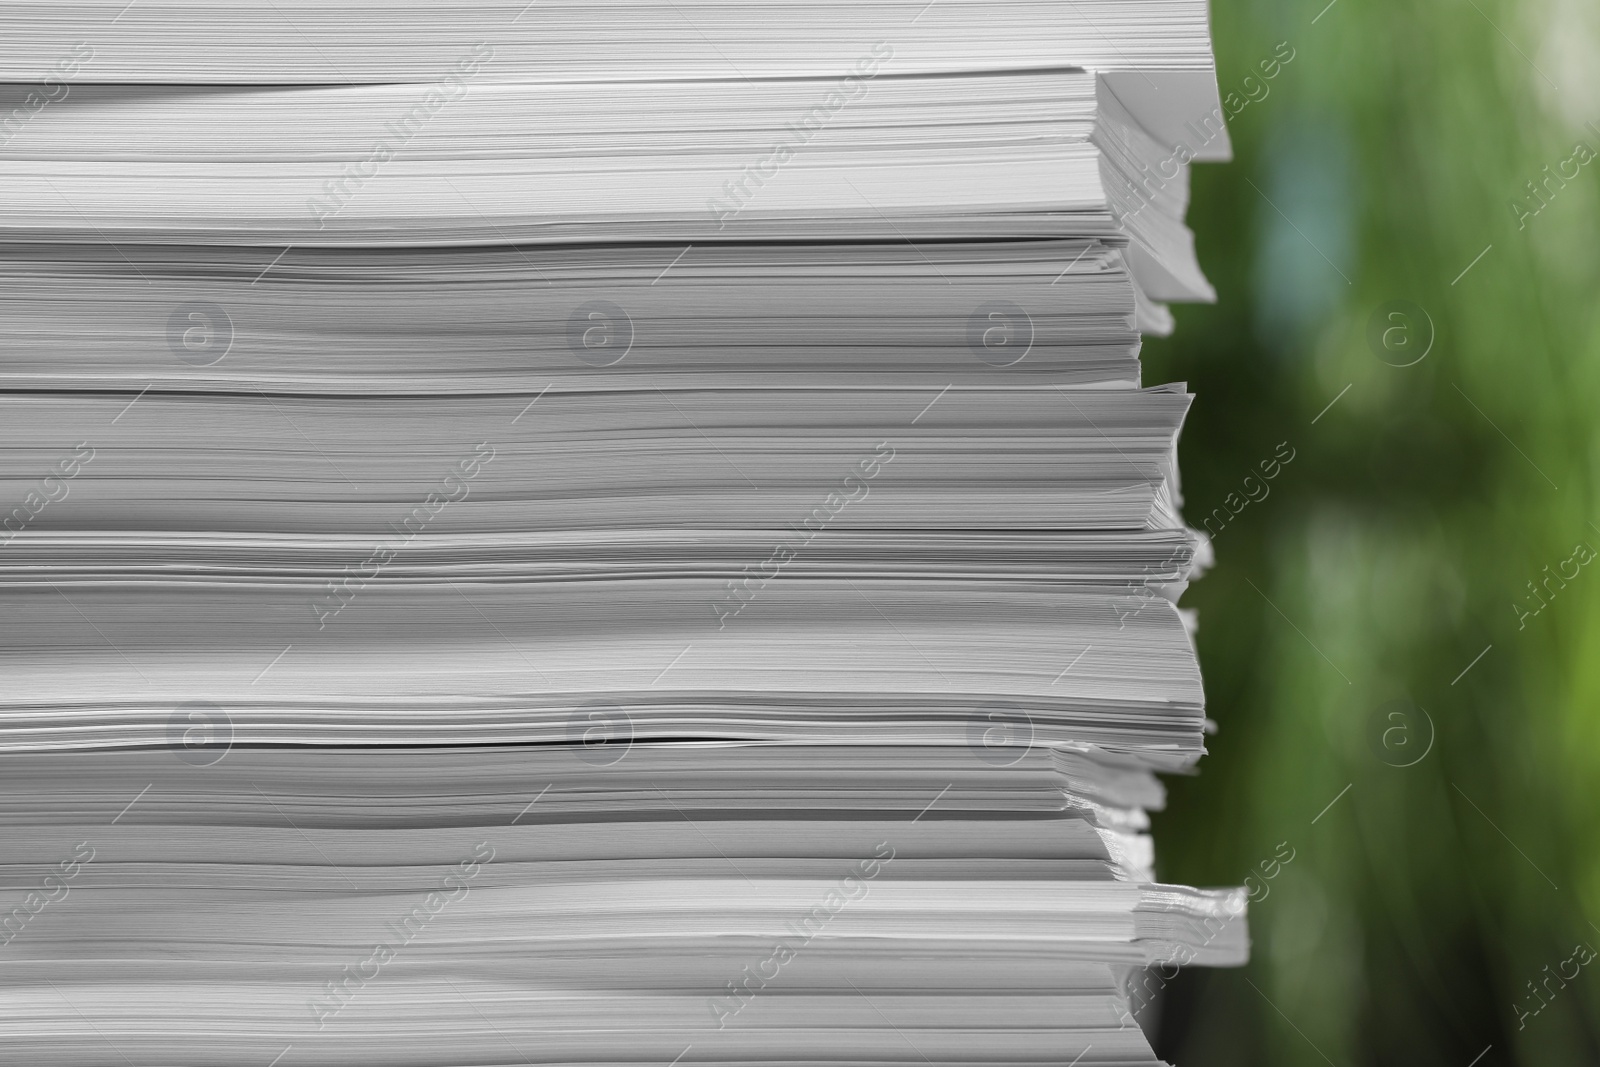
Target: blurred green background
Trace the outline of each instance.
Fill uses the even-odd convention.
[[[1188,380],[1197,399],[1181,440],[1186,513],[1192,525],[1213,514],[1215,564],[1181,602],[1199,612],[1198,640],[1215,734],[1197,777],[1170,779],[1169,809],[1155,817],[1160,877],[1185,884],[1252,886],[1252,962],[1242,970],[1186,969],[1159,1002],[1159,1053],[1182,1067],[1228,1064],[1564,1065],[1600,1063],[1600,961],[1584,963],[1600,938],[1600,567],[1583,563],[1600,544],[1596,488],[1600,361],[1600,161],[1579,162],[1600,140],[1599,0],[1307,0],[1211,0],[1221,91],[1256,96],[1229,121],[1236,161],[1195,167],[1190,219],[1218,304],[1177,308],[1177,334],[1145,343],[1146,382]],[[1268,81],[1259,67],[1283,41],[1295,55]],[[1295,456],[1269,482],[1263,475],[1284,441]]]

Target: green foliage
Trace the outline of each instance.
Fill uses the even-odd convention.
[[[1580,563],[1579,544],[1600,548],[1600,510],[1595,507],[1600,347],[1600,162],[1572,164],[1577,144],[1600,152],[1600,7],[1563,0],[1339,0],[1332,6],[1213,0],[1213,28],[1224,92],[1286,39],[1297,56],[1231,124],[1235,162],[1195,168],[1191,222],[1219,304],[1178,309],[1177,335],[1145,344],[1146,381],[1187,380],[1198,397],[1181,443],[1187,514],[1196,525],[1285,440],[1298,457],[1215,538],[1216,565],[1182,601],[1200,611],[1199,647],[1216,734],[1197,777],[1172,780],[1170,808],[1155,819],[1162,878],[1197,885],[1239,884],[1285,840],[1296,852],[1252,910],[1253,960],[1245,970],[1185,973],[1163,1006],[1162,1055],[1184,1067],[1239,1063],[1466,1065],[1491,1045],[1478,1065],[1600,1063],[1600,967],[1550,982],[1579,943],[1600,947],[1600,567]],[[1432,324],[1433,346],[1415,365],[1369,345],[1369,319],[1396,299],[1419,304]],[[1401,320],[1415,354],[1427,325]],[[1526,185],[1555,173],[1539,202]]]

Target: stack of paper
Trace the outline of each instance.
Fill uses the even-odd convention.
[[[1148,1045],[1127,1014],[1127,976],[1158,960],[1234,963],[1243,952],[1242,897],[1151,885],[1142,807],[1159,803],[1161,790],[1138,764],[1078,744],[984,760],[959,747],[675,744],[341,750],[286,753],[237,747],[212,766],[208,749],[188,748],[189,766],[163,752],[65,753],[0,759],[0,800],[7,827],[6,890],[35,890],[45,903],[12,915],[3,1012],[9,1058],[32,1064],[104,1063],[113,1048],[135,1063],[186,1062],[383,1063],[842,1062],[1071,1062],[1149,1062]]]
[[[1175,442],[1190,400],[1182,385],[1141,386],[1139,333],[1171,329],[1166,302],[1212,298],[1185,226],[1188,161],[1226,156],[1202,2],[1184,1],[611,4],[167,3],[13,3],[0,16],[0,58],[40,84],[0,99],[0,404],[0,639],[8,682],[0,702],[0,1012],[4,1063],[246,1064],[1155,1063],[1134,1013],[1152,963],[1239,964],[1247,951],[1242,893],[1158,885],[1146,813],[1164,802],[1155,774],[1192,768],[1208,728],[1189,618],[1174,605],[1207,549],[1182,520]]]

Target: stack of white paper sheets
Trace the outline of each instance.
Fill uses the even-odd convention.
[[[270,88],[60,85],[62,104],[28,112],[0,160],[9,195],[0,204],[0,225],[19,238],[169,243],[179,241],[304,248],[575,242],[705,242],[750,239],[914,240],[1096,237],[1123,248],[1144,296],[1154,301],[1210,298],[1182,220],[1187,180],[1168,147],[1140,128],[1105,82],[1085,72],[1023,70],[998,74],[864,75],[846,90],[812,79],[461,84],[451,95],[420,85]],[[522,261],[544,287],[631,288],[627,263],[613,252],[601,260]],[[402,281],[324,257],[310,262],[355,273],[350,282]],[[804,258],[765,265],[766,271],[814,271],[822,264]],[[169,253],[157,277],[198,259]],[[153,287],[158,282],[130,258],[119,264]],[[254,279],[266,262],[239,274]]]
[[[33,85],[0,96],[0,655],[0,960],[0,1064],[305,1064],[1154,1064],[1132,986],[1153,963],[1239,964],[1247,952],[1242,892],[1157,885],[1146,813],[1164,802],[1155,774],[1192,768],[1209,725],[1182,591],[1207,551],[1182,520],[1175,443],[1191,398],[1181,385],[1141,385],[1139,333],[1171,329],[1167,301],[1211,299],[1185,224],[1188,161],[1227,156],[1201,1],[505,4],[170,2],[15,4],[0,13],[0,64]]]
[[[1143,807],[1159,805],[1162,791],[1146,769],[1088,746],[1037,747],[986,763],[962,747],[674,744],[580,748],[466,747],[301,751],[235,749],[214,765],[195,747],[188,767],[161,751],[0,757],[0,804],[8,834],[4,889],[44,901],[12,914],[1,1005],[9,1060],[39,1064],[105,1063],[108,1045],[135,1063],[246,1062],[455,1064],[671,1062],[907,1062],[922,1054],[939,1063],[1151,1062],[1143,1036],[1126,1012],[1129,977],[1158,960],[1236,963],[1244,951],[1243,897],[1151,884]]]
[[[759,0],[483,0],[465,8],[415,0],[272,0],[135,0],[16,0],[0,12],[0,61],[16,81],[73,80],[120,85],[431,85],[453,90],[457,81],[584,83],[619,79],[661,81],[737,77],[742,80],[785,78],[839,79],[876,72],[875,59],[899,74],[979,73],[1072,68],[1101,73],[1158,138],[1176,142],[1185,124],[1209,117],[1219,105],[1205,0],[840,0],[830,3]],[[1225,159],[1230,145],[1218,118],[1212,133],[1194,148],[1196,159]]]

